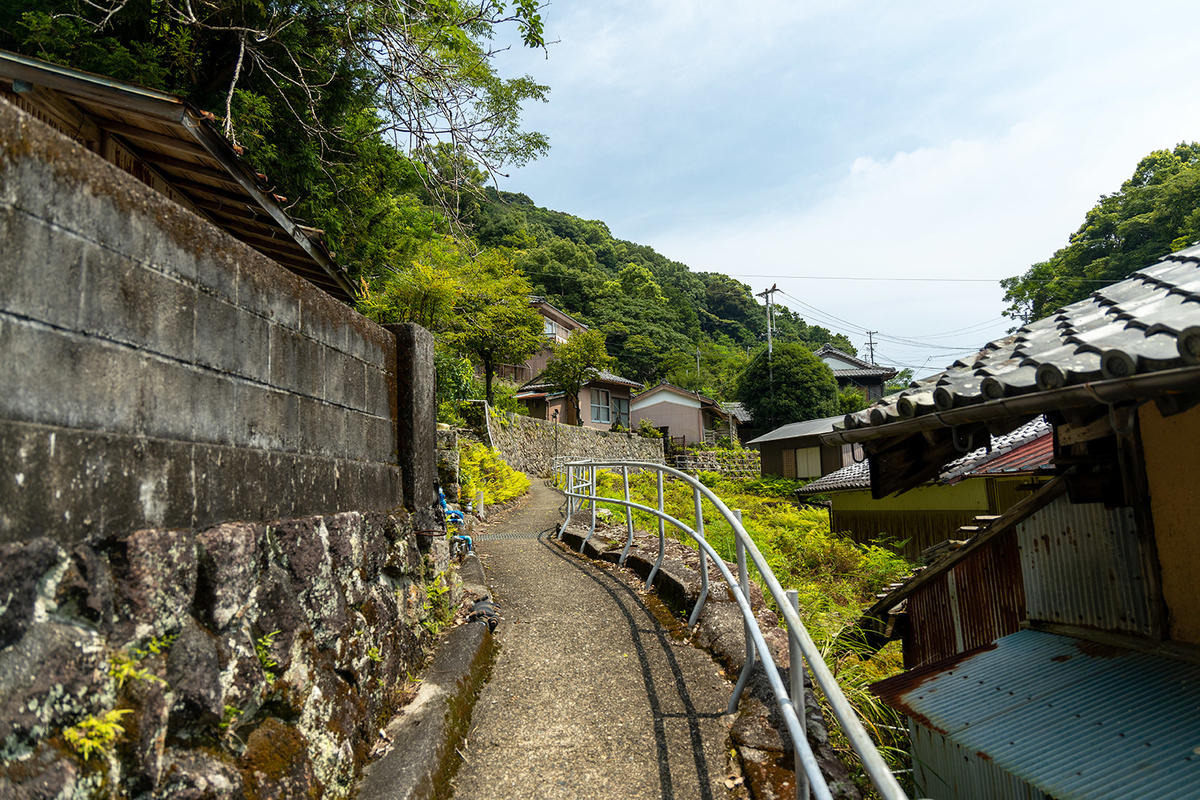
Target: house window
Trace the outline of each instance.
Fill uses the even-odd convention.
[[[630,401],[626,398],[616,398],[612,400],[612,406],[614,418],[614,422],[626,428],[630,427],[629,408]]]
[[[796,449],[795,453],[795,477],[799,478],[820,477],[821,470],[820,447]]]
[[[600,389],[593,388],[591,391],[591,421],[599,423],[611,423],[610,396],[609,391]]]
[[[792,449],[784,449],[782,452],[782,466],[784,478],[796,478],[796,466],[797,462],[796,455],[796,450]]]
[[[544,319],[544,334],[549,338],[555,338],[557,331],[557,326],[555,322],[549,319]]]

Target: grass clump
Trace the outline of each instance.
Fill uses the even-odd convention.
[[[64,740],[85,761],[97,754],[103,755],[111,752],[114,742],[126,732],[120,722],[121,718],[133,712],[129,709],[109,710],[101,716],[92,716],[85,719],[77,725],[63,731]]]
[[[530,483],[528,477],[505,463],[496,450],[478,442],[460,441],[460,480],[464,497],[473,500],[479,491],[484,491],[484,504],[491,505],[501,503],[520,496],[529,490]]]

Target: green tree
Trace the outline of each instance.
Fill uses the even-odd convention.
[[[1068,244],[1046,261],[1032,265],[1024,274],[1002,280],[1006,302],[1011,303],[1005,314],[1024,323],[1044,317],[1060,307],[1087,297],[1092,291],[1125,278],[1168,253],[1188,246],[1200,237],[1200,143],[1182,143],[1172,150],[1155,150],[1140,161],[1130,179],[1124,182],[1115,194],[1103,196],[1087,214],[1081,227],[1071,236]]]
[[[892,394],[907,389],[913,381],[914,372],[912,368],[904,368],[899,370],[895,376],[887,382],[884,390],[886,394]]]
[[[604,333],[595,329],[573,332],[566,342],[554,346],[554,352],[541,376],[544,381],[565,393],[575,413],[577,426],[583,424],[579,395],[583,387],[601,370],[608,368],[615,361],[606,351]]]
[[[799,421],[830,416],[838,413],[838,387],[831,369],[802,345],[793,342],[775,345],[772,359],[764,357],[754,361],[739,380],[738,395],[756,422],[772,428]]]
[[[867,399],[863,390],[854,386],[849,386],[838,392],[837,398],[838,408],[836,413],[841,414],[849,414],[866,408],[867,404]]]
[[[480,254],[473,263],[474,270],[469,280],[465,281],[460,301],[456,308],[451,328],[444,336],[446,342],[453,348],[476,359],[483,368],[487,403],[494,405],[493,377],[498,364],[518,364],[526,360],[544,343],[542,318],[529,304],[530,283],[515,269],[508,257],[493,249]]]

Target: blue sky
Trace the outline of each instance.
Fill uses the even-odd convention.
[[[1200,138],[1200,72],[1186,40],[1200,21],[1200,5],[1186,2],[865,2],[710,2],[706,0],[556,0],[543,10],[550,54],[513,48],[497,60],[502,75],[527,73],[552,88],[548,103],[527,106],[525,124],[550,136],[550,154],[500,180],[500,188],[528,194],[536,204],[607,223],[615,236],[648,245],[697,271],[724,272],[761,290],[777,282],[780,301],[813,322],[847,334],[865,353],[866,330],[878,331],[877,361],[935,371],[953,362],[956,353],[1002,335],[1012,323],[1001,318],[1003,291],[992,280],[1020,273],[1062,246],[1100,195],[1117,189],[1149,151]]]

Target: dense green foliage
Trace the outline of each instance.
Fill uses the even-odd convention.
[[[831,369],[804,346],[795,342],[776,343],[770,363],[765,356],[755,361],[740,378],[738,393],[742,402],[751,413],[758,426],[773,427],[798,421],[827,417],[839,413],[839,390]]]
[[[497,451],[481,443],[464,440],[460,440],[460,479],[462,496],[465,502],[474,500],[478,492],[484,492],[484,502],[488,505],[502,503],[524,494],[529,488],[530,482],[526,475],[513,469],[502,459]]]
[[[735,378],[763,348],[766,331],[765,308],[754,299],[752,288],[723,274],[691,272],[686,265],[666,258],[649,247],[614,238],[604,222],[584,220],[572,215],[537,207],[526,195],[487,190],[486,197],[466,217],[482,247],[511,247],[517,264],[529,278],[535,293],[582,322],[605,333],[609,352],[615,359],[614,372],[649,385],[662,379],[724,400],[733,397]],[[814,350],[827,342],[851,354],[857,352],[849,340],[822,327],[812,326],[784,307],[776,307],[776,342],[799,342]]]
[[[1046,261],[1034,265],[1022,275],[1002,280],[1006,292],[1005,301],[1011,304],[1005,314],[1023,322],[1036,320],[1067,304],[1083,299],[1100,287],[1122,280],[1135,270],[1148,266],[1168,253],[1188,246],[1200,238],[1200,143],[1182,143],[1172,150],[1156,150],[1141,160],[1133,174],[1114,194],[1102,196],[1066,245]]]

